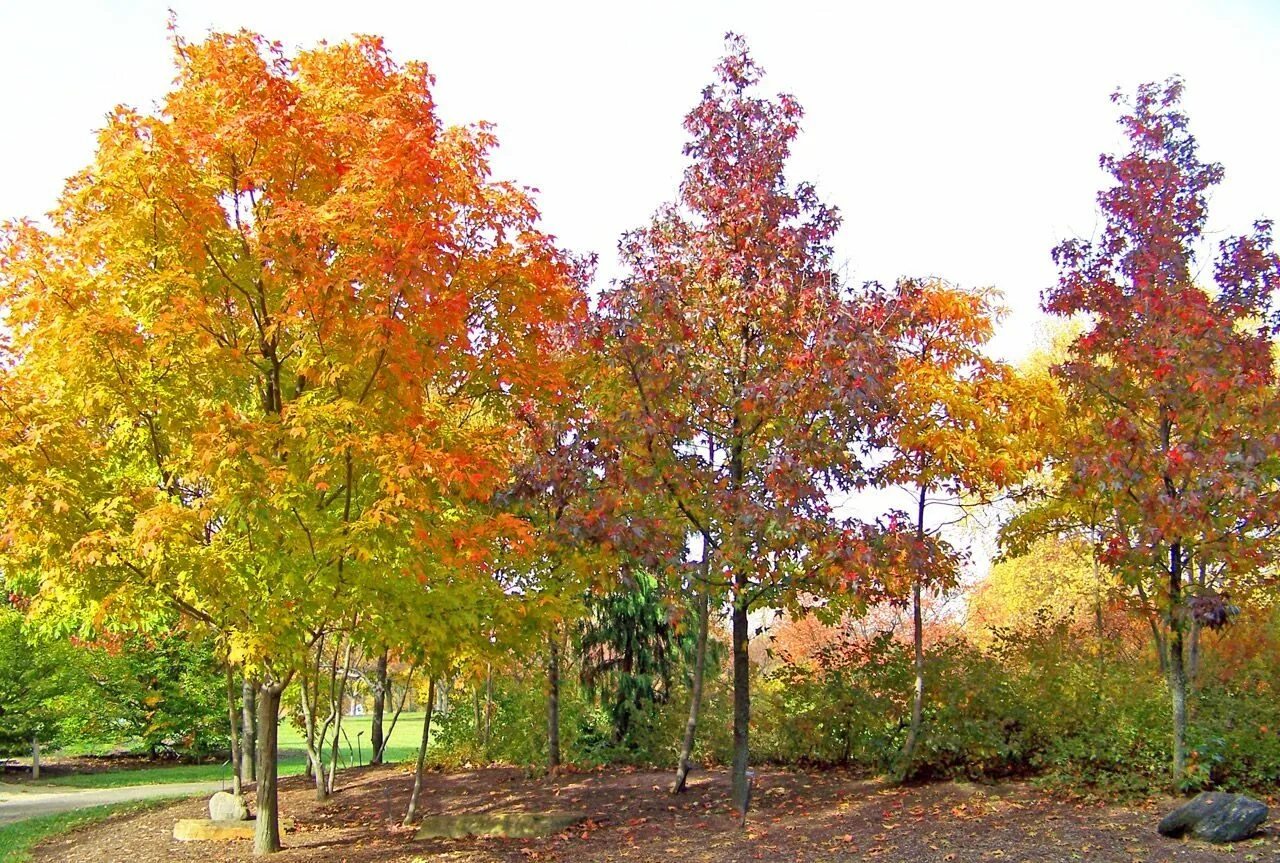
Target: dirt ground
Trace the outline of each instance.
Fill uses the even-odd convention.
[[[752,813],[744,830],[727,805],[728,779],[722,771],[695,773],[688,794],[673,798],[666,793],[667,773],[614,770],[531,779],[518,770],[493,768],[466,772],[429,774],[425,789],[425,815],[507,811],[580,811],[590,818],[584,825],[539,841],[487,838],[418,841],[399,825],[411,786],[411,776],[396,767],[348,771],[343,788],[325,804],[318,804],[302,778],[282,782],[281,814],[297,819],[296,830],[285,836],[286,850],[274,858],[279,863],[435,863],[488,863],[492,861],[698,861],[721,863],[756,860],[797,861],[901,861],[1066,863],[1070,861],[1280,861],[1280,836],[1270,831],[1249,842],[1223,848],[1159,837],[1153,827],[1171,800],[1130,807],[1064,800],[1020,782],[987,787],[945,782],[901,789],[836,771],[804,772],[764,769],[758,775]],[[250,843],[181,843],[171,839],[174,820],[204,814],[204,801],[187,801],[167,808],[104,823],[41,845],[34,858],[41,863],[84,863],[176,861],[227,863],[252,860]]]

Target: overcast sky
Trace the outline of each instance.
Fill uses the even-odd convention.
[[[939,275],[967,285],[993,285],[1004,292],[1010,310],[995,349],[1013,360],[1025,354],[1036,334],[1039,294],[1056,276],[1048,251],[1063,238],[1096,232],[1095,193],[1104,181],[1096,157],[1121,145],[1109,93],[1178,73],[1187,80],[1185,103],[1204,158],[1224,162],[1227,177],[1211,201],[1210,232],[1243,232],[1255,218],[1280,216],[1280,111],[1280,0],[993,2],[655,2],[511,3],[229,0],[214,3],[183,0],[0,0],[0,77],[4,81],[5,119],[0,141],[0,218],[40,215],[51,207],[65,178],[91,160],[94,131],[117,102],[148,109],[164,94],[174,74],[165,29],[170,6],[185,37],[198,40],[206,31],[249,28],[294,48],[363,32],[384,35],[397,60],[425,59],[437,77],[436,98],[446,122],[493,121],[503,144],[493,163],[498,174],[538,188],[546,226],[570,249],[600,253],[602,279],[617,274],[615,240],[674,194],[683,162],[681,121],[711,77],[727,29],[743,34],[767,72],[766,90],[793,92],[808,111],[790,176],[811,181],[845,216],[837,252],[851,279],[890,281],[900,275]]]

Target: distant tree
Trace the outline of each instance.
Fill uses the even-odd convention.
[[[668,600],[661,595],[659,581],[646,571],[629,569],[616,590],[588,598],[588,613],[580,626],[579,645],[583,683],[587,690],[605,705],[609,713],[614,744],[624,744],[637,720],[668,699],[681,658],[680,637],[673,625]]]
[[[1184,637],[1193,618],[1221,624],[1226,592],[1261,570],[1274,551],[1273,536],[1280,521],[1278,404],[1271,346],[1246,286],[1275,282],[1278,266],[1263,229],[1250,238],[1225,242],[1214,276],[1220,290],[1216,297],[1195,282],[1194,264],[1207,213],[1206,193],[1223,178],[1221,165],[1201,161],[1185,115],[1178,109],[1183,85],[1174,78],[1163,84],[1143,84],[1131,101],[1116,93],[1130,150],[1101,159],[1115,183],[1097,196],[1106,224],[1098,241],[1068,240],[1053,251],[1061,276],[1044,297],[1045,310],[1057,315],[1084,315],[1087,325],[1055,372],[1082,429],[1063,451],[1065,491],[1099,514],[1103,562],[1159,612],[1167,638],[1167,667],[1173,719],[1173,773],[1179,784],[1187,777],[1187,682]],[[1222,568],[1221,593],[1199,594],[1189,574],[1198,561]]]
[[[945,588],[958,577],[958,558],[925,522],[929,505],[950,505],[953,513],[967,503],[980,503],[1019,481],[1042,457],[1035,435],[1038,427],[1050,421],[1051,400],[1010,366],[990,358],[984,351],[994,332],[998,312],[993,291],[966,290],[939,280],[902,279],[888,298],[889,325],[894,351],[880,441],[888,456],[875,472],[880,484],[913,487],[917,506],[909,517],[918,541],[932,533],[937,556],[922,554],[923,568],[909,575],[912,610],[915,677],[909,732],[902,753],[902,775],[909,775],[922,727],[925,676],[921,593],[926,590]]]
[[[58,645],[37,645],[24,630],[24,615],[9,602],[0,602],[0,753],[7,755],[32,752],[33,745],[41,743],[47,746],[59,742],[58,730],[61,704],[57,696],[70,690],[84,692],[80,687],[68,687],[68,666],[65,649]]]

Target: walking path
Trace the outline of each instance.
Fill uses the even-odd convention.
[[[157,798],[209,794],[224,788],[225,783],[220,781],[138,785],[96,789],[71,789],[48,786],[37,786],[0,783],[0,825],[40,815],[45,815],[108,804],[139,801]]]

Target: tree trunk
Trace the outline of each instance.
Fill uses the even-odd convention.
[[[331,794],[336,790],[336,776],[340,750],[341,730],[343,715],[343,703],[346,693],[346,686],[352,664],[352,657],[354,642],[348,637],[345,648],[342,672],[342,676],[337,683],[334,733],[331,752],[331,757],[327,781],[327,791]]]
[[[257,796],[257,812],[254,841],[254,854],[274,853],[281,849],[279,822],[277,778],[277,743],[279,702],[285,683],[262,683],[257,696],[257,761],[258,773]]]
[[[247,676],[242,683],[242,738],[240,772],[242,784],[247,784],[256,780],[256,684]]]
[[[1094,692],[1095,707],[1100,706],[1103,698],[1103,680],[1105,672],[1105,656],[1106,646],[1102,579],[1098,548],[1095,543],[1092,553],[1092,564],[1094,588],[1095,657]]]
[[[384,737],[383,728],[388,682],[388,653],[385,649],[378,658],[376,667],[375,684],[373,690],[373,699],[371,725],[371,737],[370,741],[372,753],[370,761],[370,765],[374,766],[382,764],[382,755],[384,747]]]
[[[1170,631],[1168,657],[1169,683],[1172,698],[1173,718],[1173,768],[1175,787],[1180,786],[1186,774],[1187,689],[1181,613],[1182,597],[1182,564],[1180,543],[1174,542],[1170,550],[1169,588],[1170,610]]]
[[[318,687],[314,697],[310,695],[305,677],[300,682],[300,698],[304,721],[304,741],[307,757],[307,777],[314,781],[317,801],[327,800],[327,791],[322,764],[322,753],[323,740],[317,741],[316,706],[318,699]]]
[[[733,665],[734,672],[733,687],[733,746],[732,769],[732,802],[744,819],[749,801],[749,790],[748,782],[750,703],[748,610],[747,605],[745,575],[735,574],[735,593],[732,617]]]
[[[492,730],[493,698],[493,678],[492,667],[490,663],[487,667],[485,690],[484,718],[485,726],[485,734],[484,738],[486,751],[486,756],[491,738]]]
[[[1198,620],[1193,616],[1189,616],[1188,627],[1187,660],[1187,669],[1186,674],[1190,689],[1195,692],[1200,663],[1200,652],[1202,628]],[[1202,590],[1207,586],[1207,565],[1202,561],[1198,561],[1196,566],[1192,571],[1197,589]]]
[[[561,763],[560,738],[560,712],[559,708],[560,690],[560,663],[558,634],[553,632],[551,636],[548,667],[548,769],[553,773],[558,769]]]
[[[32,780],[39,780],[41,771],[40,758],[40,747],[38,735],[33,735],[32,740]]]
[[[920,577],[917,577],[913,585],[912,598],[914,671],[915,675],[910,726],[902,753],[898,779],[905,781],[911,774],[921,732],[925,681],[924,676],[923,629],[922,620],[922,586]],[[919,490],[916,534],[918,539],[924,540],[924,518],[927,489],[922,486]]]
[[[426,751],[428,747],[431,722],[435,697],[435,681],[433,677],[429,682],[428,696],[422,736],[416,760],[414,783],[403,824],[409,826],[416,822],[418,806],[423,778]]]
[[[243,783],[241,773],[241,746],[239,730],[240,719],[239,700],[237,696],[232,667],[228,664],[226,670],[226,686],[230,739],[230,760],[233,789],[233,794],[239,797],[243,792]]]
[[[678,794],[685,790],[695,743],[704,682],[710,610],[709,557],[709,538],[704,534],[702,556],[700,566],[703,584],[699,596],[697,610],[697,627],[693,675],[691,685],[689,714],[683,739],[675,778],[671,787],[671,793]]]
[[[901,763],[898,773],[899,780],[904,780],[910,777],[921,730],[924,689],[924,662],[922,638],[922,628],[921,587],[918,579],[913,586],[912,602],[913,624],[913,662],[915,675],[910,723],[908,734],[901,756]]]

